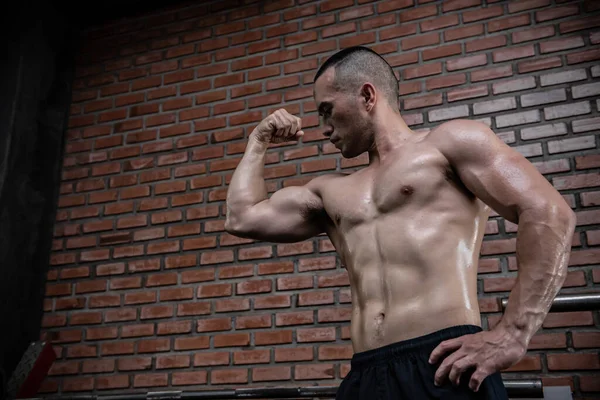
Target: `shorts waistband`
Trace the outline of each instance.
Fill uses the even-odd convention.
[[[458,325],[439,330],[422,336],[394,343],[381,347],[353,354],[351,361],[351,368],[362,368],[374,364],[387,361],[392,358],[420,350],[431,349],[441,342],[450,339],[482,331],[482,327],[475,325]]]

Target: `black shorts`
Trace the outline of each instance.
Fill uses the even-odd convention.
[[[453,338],[482,331],[481,327],[473,325],[462,325],[444,329],[433,333],[366,351],[354,354],[351,361],[351,370],[341,383],[337,392],[336,400],[410,400],[433,399],[451,400],[468,399],[494,399],[509,400],[499,371],[489,376],[482,382],[477,393],[472,391],[468,385],[472,371],[466,371],[461,375],[460,384],[457,388],[447,380],[439,387],[434,385],[434,376],[443,358],[436,365],[429,364],[428,359],[434,348],[443,341]]]

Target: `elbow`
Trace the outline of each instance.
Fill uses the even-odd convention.
[[[575,229],[577,218],[575,213],[565,201],[564,203],[557,205],[553,207],[551,213],[553,216],[566,231],[566,233],[572,235]]]
[[[240,216],[232,214],[228,214],[226,218],[224,226],[224,230],[228,233],[235,236],[241,237],[245,237],[248,233],[242,218]]]
[[[570,236],[573,235],[575,229],[577,218],[575,213],[567,203],[563,200],[557,204],[549,204],[544,208],[546,217],[549,220],[556,226],[564,230],[565,234]]]
[[[224,228],[226,232],[234,235],[240,230],[240,226],[239,219],[233,217],[228,215],[225,221]]]

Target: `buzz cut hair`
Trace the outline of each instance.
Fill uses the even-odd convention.
[[[398,80],[391,66],[384,58],[374,51],[364,46],[353,46],[337,52],[325,61],[316,73],[314,80],[315,81],[328,69],[332,67],[335,68],[335,73],[334,88],[339,91],[344,92],[352,92],[358,90],[366,80],[373,83],[375,87],[381,91],[388,102],[394,108],[399,109],[399,97]]]

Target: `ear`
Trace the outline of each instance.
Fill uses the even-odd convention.
[[[371,111],[374,107],[377,99],[377,94],[374,85],[368,82],[367,82],[362,85],[361,90],[361,97],[363,100],[367,111]]]

